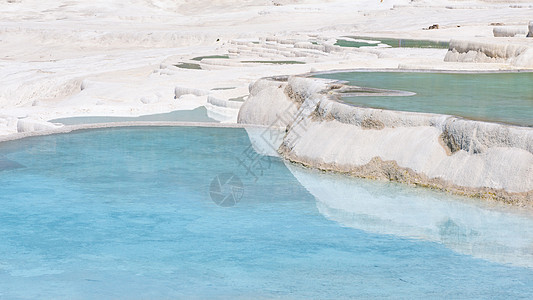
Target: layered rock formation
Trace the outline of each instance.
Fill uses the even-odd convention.
[[[527,32],[528,31],[524,28],[514,27],[494,27],[493,29],[493,33],[494,37],[509,37],[522,36],[522,37],[526,36]]]
[[[290,77],[284,82],[279,79],[261,79],[251,86],[250,97],[241,108],[238,121],[245,124],[258,124],[285,129],[285,134],[278,151],[284,158],[310,167],[349,174],[360,177],[389,180],[430,187],[470,196],[493,199],[523,205],[533,205],[533,128],[467,120],[447,115],[405,112],[355,107],[337,101],[340,95],[335,91],[346,89],[344,85],[331,81],[299,77]]]
[[[449,62],[469,62],[492,63],[507,63],[515,67],[522,68],[533,68],[533,44],[523,39],[519,41],[512,39],[498,39],[497,41],[488,39],[481,39],[479,40],[451,40],[448,52],[445,57],[444,61]],[[530,32],[531,34],[531,25]]]

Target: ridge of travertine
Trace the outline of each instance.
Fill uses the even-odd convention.
[[[341,83],[322,79],[293,76],[284,81],[262,78],[250,86],[250,98],[242,105],[238,119],[238,123],[263,125],[285,128],[285,134],[279,146],[274,146],[282,157],[296,163],[323,170],[344,173],[359,177],[394,181],[433,188],[464,195],[526,206],[533,206],[533,128],[470,120],[448,115],[409,112],[357,107],[340,102],[337,90],[348,88]]]

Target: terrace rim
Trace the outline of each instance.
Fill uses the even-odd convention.
[[[128,122],[116,122],[98,123],[86,124],[66,125],[51,129],[36,131],[16,133],[4,136],[0,136],[0,143],[5,142],[18,140],[32,137],[43,136],[58,134],[67,134],[72,132],[90,130],[113,128],[136,127],[192,127],[215,128],[235,128],[239,129],[254,128],[269,128],[270,126],[245,124],[206,122],[180,122],[158,121],[132,121]]]

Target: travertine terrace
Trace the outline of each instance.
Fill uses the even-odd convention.
[[[310,166],[368,177],[385,178],[518,203],[531,203],[533,158],[531,129],[508,127],[486,123],[454,121],[453,117],[391,112],[376,113],[372,110],[349,107],[325,96],[319,101],[312,95],[322,95],[326,85],[294,77],[286,83],[259,79],[273,76],[305,74],[320,71],[354,69],[452,70],[462,71],[533,70],[533,41],[532,32],[533,1],[332,0],[324,1],[302,0],[193,1],[147,0],[112,1],[58,1],[10,0],[0,2],[2,17],[0,21],[0,135],[7,139],[12,135],[29,134],[33,132],[61,130],[62,125],[49,121],[58,118],[85,116],[139,116],[205,107],[209,117],[224,123],[236,123],[240,108],[242,123],[269,125],[277,118],[271,107],[290,101],[302,101],[292,110],[311,109],[307,117],[313,129],[296,142],[292,142],[290,129],[279,150],[284,157]],[[412,39],[451,42],[448,49],[394,48],[381,44],[371,47],[352,48],[336,45],[338,39],[353,41],[355,36]],[[346,155],[365,138],[376,140],[385,137],[388,132],[413,142],[393,155],[378,147],[366,146],[360,157]],[[465,148],[470,143],[468,130],[475,128],[495,140],[504,139],[507,144],[483,144],[484,157]],[[332,153],[326,146],[334,135],[342,140],[344,154],[330,160]],[[494,169],[494,178],[473,177],[457,168]],[[431,151],[430,161],[455,166],[451,169],[420,163],[421,159]],[[308,95],[300,100],[285,91],[287,87]],[[343,115],[374,116],[349,123]],[[459,167],[461,154],[469,163]],[[310,143],[321,139],[321,148]],[[520,172],[512,173],[520,165]]]

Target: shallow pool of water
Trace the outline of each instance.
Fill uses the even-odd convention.
[[[33,138],[0,144],[0,158],[19,167],[0,170],[0,298],[106,299],[219,298],[345,299],[352,298],[533,298],[533,269],[530,265],[532,218],[520,214],[483,208],[446,195],[390,184],[335,177],[284,164],[280,159],[261,156],[252,149],[245,130],[217,128],[147,128],[140,127],[96,130]],[[213,178],[231,172],[240,178],[241,188],[213,190]],[[219,207],[211,198],[213,191],[237,195],[239,202],[233,207]],[[520,256],[519,260],[503,262],[497,257]],[[433,225],[441,238],[434,238]],[[501,247],[493,239],[509,245]],[[477,255],[478,250],[491,255]],[[329,196],[328,188],[337,191]]]
[[[305,62],[299,61],[289,61],[291,60],[283,61],[282,60],[278,61],[272,60],[274,61],[266,60],[264,61],[240,61],[243,63],[248,63],[267,64],[276,64],[280,65],[289,64],[305,64]]]
[[[355,105],[396,110],[448,114],[475,119],[502,122],[526,126],[533,126],[533,72],[509,73],[485,73],[481,74],[465,73],[392,72],[345,72],[317,75],[316,77],[349,81],[349,85],[407,91],[416,93],[416,95],[403,97],[389,96],[369,96],[343,97],[344,101]]]
[[[200,61],[204,59],[229,59],[229,56],[227,55],[211,55],[209,56],[201,56],[192,58],[193,61]]]
[[[354,48],[375,46],[379,45],[376,42],[383,44],[388,45],[393,48],[431,48],[446,49],[450,46],[448,42],[443,42],[424,40],[400,39],[370,37],[350,36],[350,38],[358,41],[355,41],[342,39],[338,39],[335,45],[343,47],[356,47]]]
[[[102,123],[125,122],[143,121],[158,122],[162,121],[169,122],[219,122],[207,116],[207,111],[205,107],[201,107],[191,110],[180,110],[166,113],[147,115],[136,117],[123,117],[101,116],[75,117],[54,119],[48,122],[59,123],[66,125],[89,124]]]
[[[186,69],[198,70],[202,70],[202,68],[200,64],[194,63],[190,63],[183,62],[173,65],[179,68]]]

